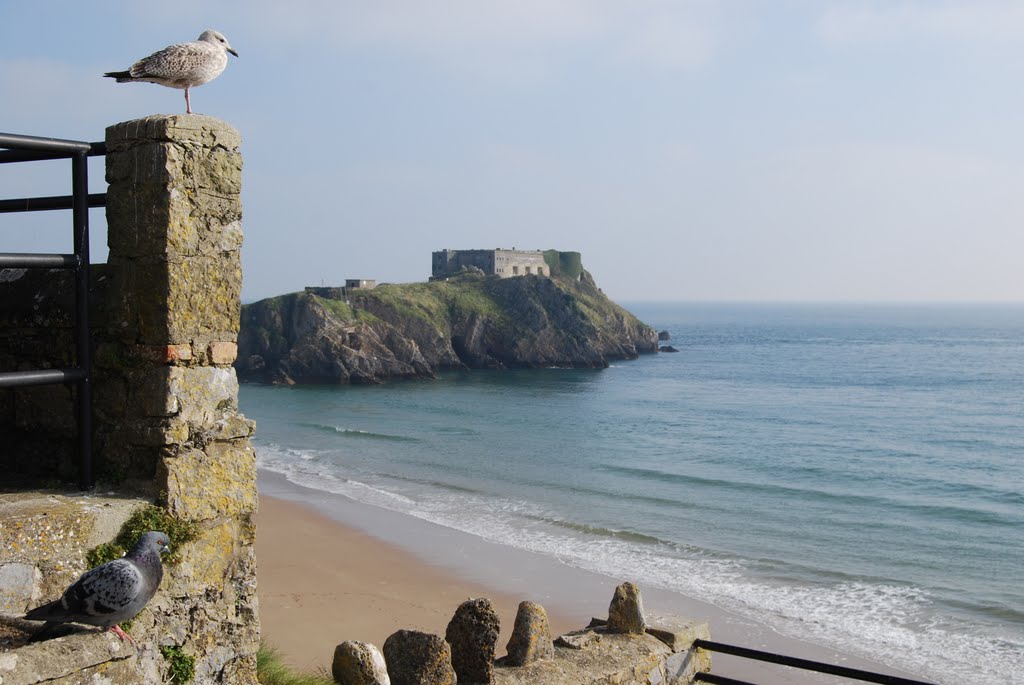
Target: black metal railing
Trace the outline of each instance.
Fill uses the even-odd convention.
[[[89,269],[89,235],[88,208],[105,206],[106,194],[88,194],[88,157],[106,155],[106,144],[0,133],[0,163],[10,163],[62,159],[71,159],[72,194],[68,196],[27,198],[0,200],[0,213],[72,209],[73,252],[64,254],[19,253],[0,253],[0,268],[37,268],[73,270],[75,286],[76,367],[0,373],[0,388],[55,384],[75,384],[79,467],[79,482],[82,488],[91,488],[94,483],[92,452],[92,426],[91,349],[88,311]]]
[[[857,680],[884,685],[934,685],[933,683],[873,672],[799,658],[701,639],[696,639],[693,644],[698,648],[749,659]],[[710,673],[697,673],[694,678],[696,681],[723,685],[757,685],[753,683]]]

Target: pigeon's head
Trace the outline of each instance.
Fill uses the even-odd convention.
[[[136,552],[147,553],[155,553],[159,558],[159,554],[170,553],[169,538],[166,533],[155,531],[145,533],[141,536],[130,553],[134,557]]]
[[[217,31],[212,29],[208,29],[199,36],[198,40],[208,42],[222,47],[228,52],[237,57],[238,53],[231,47],[224,35]]]

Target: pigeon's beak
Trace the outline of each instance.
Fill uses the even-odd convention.
[[[227,53],[228,52],[237,57],[238,57],[238,55],[237,51],[232,48],[228,47],[227,49]]]
[[[160,548],[161,555],[162,554],[166,554],[170,553],[170,549],[169,545],[165,544]]]

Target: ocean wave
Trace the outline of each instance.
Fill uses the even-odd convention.
[[[799,582],[791,578],[757,578],[757,561],[746,562],[707,550],[683,546],[646,534],[565,520],[535,505],[508,499],[496,500],[472,490],[420,480],[411,484],[430,488],[431,496],[410,497],[383,487],[341,477],[325,470],[310,470],[310,462],[296,463],[291,453],[286,463],[264,458],[259,465],[282,474],[296,484],[347,496],[357,501],[394,510],[496,543],[549,556],[566,564],[614,578],[631,577],[641,584],[701,599],[764,622],[783,633],[817,644],[836,646],[866,658],[901,664],[904,669],[944,682],[1008,682],[1024,669],[1024,648],[1018,636],[1000,630],[996,621],[992,626],[958,617],[943,609],[929,592],[915,586],[894,584],[882,578],[859,578],[838,573],[833,579]],[[771,560],[760,560],[777,569]]]
[[[912,501],[879,495],[829,491],[818,488],[809,488],[771,483],[712,478],[661,470],[603,464],[597,467],[606,471],[641,479],[663,483],[668,482],[736,492],[749,492],[756,495],[769,495],[782,498],[849,503],[861,508],[881,508],[913,512],[931,520],[937,518],[988,525],[1015,527],[1021,525],[1021,517],[1016,510],[998,511],[976,507],[968,507],[922,501]]]
[[[377,433],[358,429],[354,429],[341,426],[311,423],[303,423],[298,425],[306,428],[310,428],[319,431],[336,434],[343,437],[373,440],[379,440],[416,443],[421,442],[420,438],[398,435]]]

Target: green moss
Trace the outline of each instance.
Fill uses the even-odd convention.
[[[99,545],[87,553],[86,558],[90,568],[123,556],[143,533],[156,530],[166,533],[170,539],[171,552],[164,558],[169,563],[174,564],[180,560],[178,553],[182,545],[195,539],[199,534],[195,523],[181,520],[174,517],[163,508],[153,505],[149,505],[136,511],[126,520],[118,534],[112,542]]]
[[[263,645],[262,644],[257,653],[257,680],[262,685],[333,685],[334,680],[325,673],[315,674],[307,674],[296,672],[287,666],[276,651]]]
[[[195,671],[195,657],[185,654],[181,647],[175,646],[161,646],[160,651],[168,666],[168,676],[171,682],[181,685],[189,682],[193,679]]]

